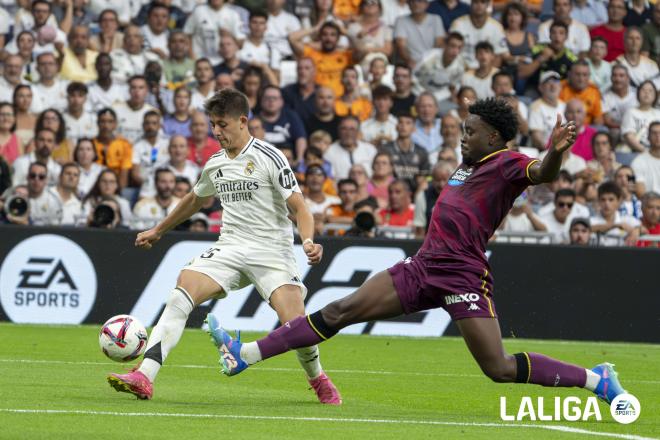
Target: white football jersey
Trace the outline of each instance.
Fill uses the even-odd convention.
[[[230,239],[236,233],[242,238],[261,238],[269,241],[293,243],[292,224],[288,217],[287,199],[295,192],[302,193],[295,177],[284,155],[276,148],[267,142],[251,137],[248,143],[234,159],[230,159],[224,150],[219,151],[208,160],[193,190],[198,197],[217,196],[223,205],[223,217],[222,238]]]

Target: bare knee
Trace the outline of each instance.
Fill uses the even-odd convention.
[[[516,368],[515,357],[508,355],[503,355],[502,357],[495,359],[491,359],[479,363],[480,367],[485,375],[493,381],[497,383],[507,383],[514,382],[516,377]]]

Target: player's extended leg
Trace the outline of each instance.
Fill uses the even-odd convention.
[[[153,394],[153,382],[168,354],[177,344],[182,334],[189,315],[197,305],[213,297],[222,293],[222,289],[216,282],[206,275],[199,272],[188,270],[182,270],[177,281],[177,287],[172,290],[161,315],[149,338],[144,358],[137,370],[126,374],[112,374],[107,377],[109,382],[116,390],[132,393],[140,399],[150,399]]]
[[[323,309],[307,316],[302,316],[289,321],[263,338],[255,342],[243,343],[234,340],[224,331],[222,337],[227,341],[230,357],[223,357],[223,372],[228,375],[238,374],[250,365],[293,349],[315,345],[328,339],[345,327],[357,323],[396,317],[404,312],[389,271],[383,271],[368,280],[355,292],[343,298],[326,305]]]
[[[297,348],[297,359],[307,374],[309,384],[312,386],[320,402],[325,404],[338,405],[342,403],[341,397],[338,391],[328,376],[323,372],[320,361],[319,350],[317,344],[309,347]],[[281,325],[299,317],[304,317],[305,313],[304,305],[300,287],[296,285],[291,285],[287,284],[277,288],[272,294],[270,298],[271,307],[277,312]]]
[[[610,364],[602,364],[591,370],[578,366],[562,362],[537,353],[525,352],[512,355],[507,354],[502,344],[499,320],[492,318],[468,318],[455,321],[470,351],[485,375],[496,382],[505,382],[528,383],[551,387],[582,387],[594,392],[609,403],[615,396],[624,392]]]

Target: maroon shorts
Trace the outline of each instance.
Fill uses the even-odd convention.
[[[430,260],[416,255],[400,262],[388,269],[405,313],[409,314],[419,311],[443,307],[453,320],[476,317],[484,317],[497,318],[495,307],[492,297],[492,278],[487,268],[479,269],[461,262],[439,262],[435,260]]]

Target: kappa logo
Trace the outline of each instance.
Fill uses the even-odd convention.
[[[477,311],[481,310],[479,306],[478,305],[474,303],[470,303],[470,304],[467,310],[470,311]]]
[[[450,295],[446,295],[444,299],[445,299],[445,304],[448,305],[459,303],[470,302],[470,303],[479,301],[479,295],[475,293],[464,293],[466,294]]]
[[[459,168],[452,176],[448,182],[449,186],[459,186],[464,184],[468,177],[473,173],[474,169],[472,166],[466,169]]]

